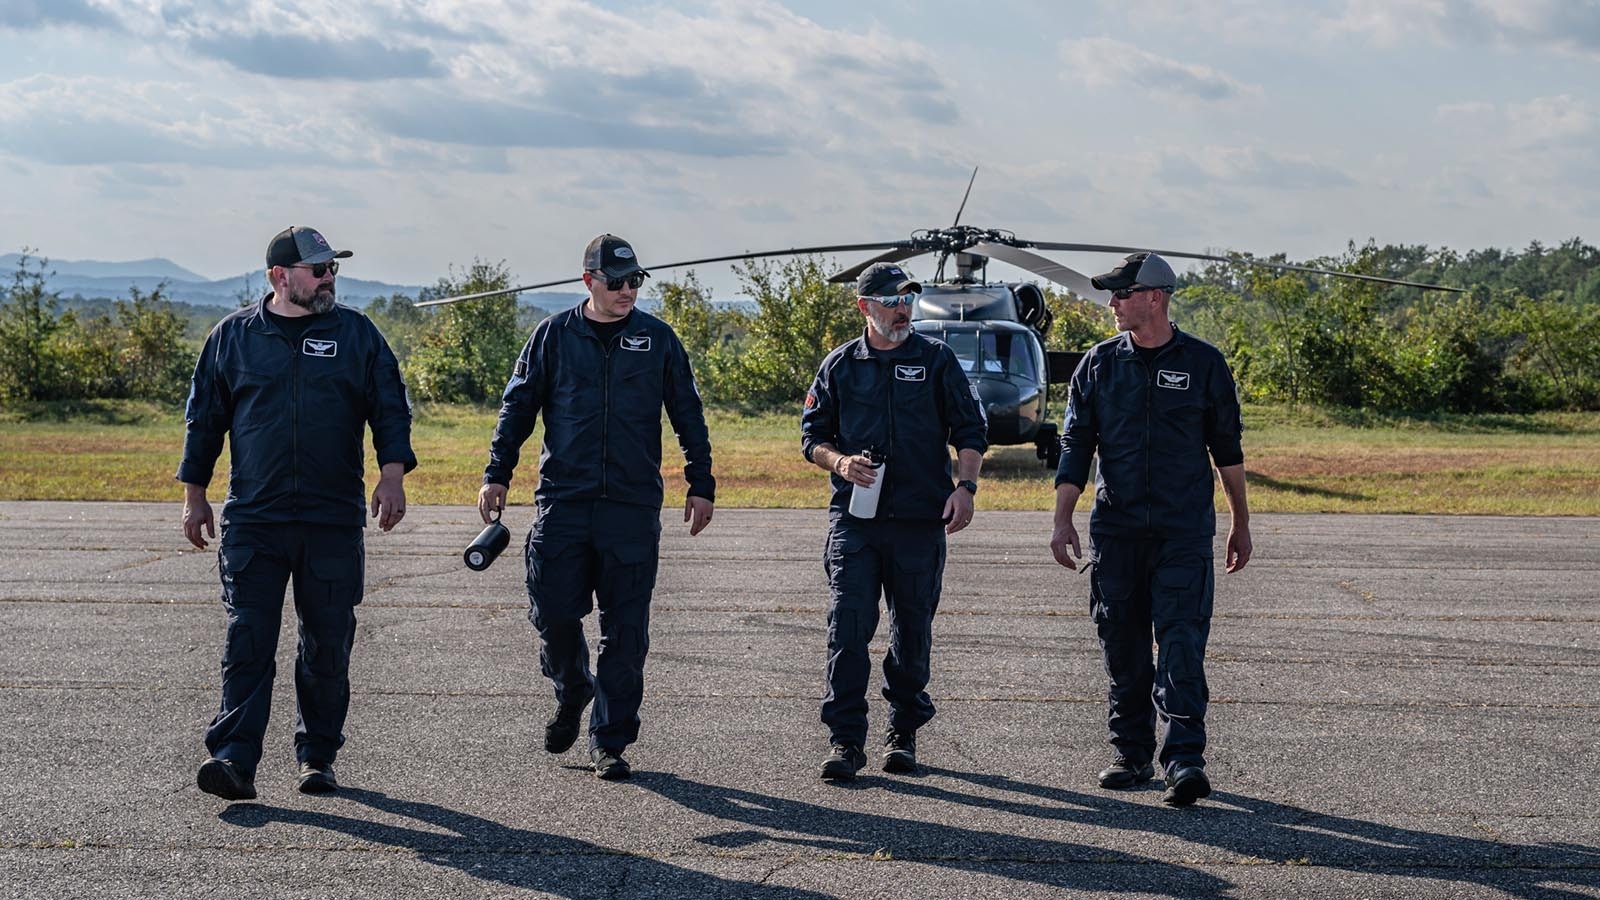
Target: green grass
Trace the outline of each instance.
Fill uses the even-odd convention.
[[[1600,413],[1458,416],[1407,419],[1337,411],[1298,411],[1280,407],[1246,407],[1246,451],[1252,511],[1552,515],[1600,515]],[[177,500],[181,494],[173,476],[181,451],[184,427],[178,412],[145,404],[105,403],[29,408],[0,415],[0,500]],[[819,507],[827,502],[826,474],[800,459],[797,414],[745,416],[714,412],[710,418],[721,507]],[[495,417],[493,409],[426,405],[418,407],[412,440],[421,464],[406,480],[411,503],[464,504],[474,502]],[[1049,509],[1053,504],[1052,477],[1027,446],[992,449],[986,460],[979,509]],[[531,503],[538,449],[538,433],[526,446],[511,502]],[[681,502],[683,483],[674,437],[664,434],[669,505]],[[226,454],[210,495],[218,501],[225,493]]]

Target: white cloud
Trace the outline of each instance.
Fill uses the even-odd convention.
[[[1060,57],[1064,65],[1063,77],[1093,88],[1120,88],[1133,87],[1154,95],[1211,102],[1238,100],[1243,97],[1262,95],[1259,86],[1244,84],[1206,65],[1187,64],[1142,49],[1132,44],[1104,37],[1063,41],[1059,46]]]
[[[321,2],[188,2],[124,6],[118,23],[164,56],[175,78],[193,82],[192,99],[129,115],[87,96],[33,121],[34,134],[0,143],[25,156],[62,163],[181,160],[203,165],[210,150],[234,154],[221,165],[261,165],[256,149],[273,146],[307,119],[317,120],[311,134],[290,134],[293,144],[349,165],[421,158],[432,165],[483,165],[482,148],[586,148],[627,152],[656,151],[711,157],[770,155],[808,147],[894,146],[909,152],[928,130],[953,126],[962,119],[950,82],[930,64],[924,48],[885,33],[830,30],[770,2],[716,5],[697,13],[652,6],[622,14],[580,0],[557,0],[511,5],[484,2],[358,5],[348,9]],[[186,105],[223,101],[239,113],[234,141],[183,134],[196,117]],[[122,148],[83,146],[83,136],[97,127],[116,128],[126,139]]]
[[[1352,187],[1357,183],[1344,171],[1307,156],[1275,153],[1255,148],[1223,147],[1206,147],[1189,150],[1164,150],[1158,156],[1158,173],[1167,183],[1193,185],[1214,183],[1279,190],[1323,189]]]
[[[1330,31],[1365,35],[1390,45],[1421,37],[1449,45],[1486,45],[1513,48],[1549,49],[1591,57],[1600,57],[1600,0],[1348,0],[1343,10],[1324,23]]]
[[[1568,94],[1536,98],[1525,103],[1508,106],[1507,117],[1514,137],[1521,143],[1527,145],[1557,144],[1570,142],[1587,143],[1596,128],[1596,115],[1587,103]]]

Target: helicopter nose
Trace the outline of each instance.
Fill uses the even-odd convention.
[[[977,375],[969,375],[987,416],[991,443],[1015,443],[1029,439],[1038,426],[1041,410],[1039,402],[1039,389],[1037,385]]]

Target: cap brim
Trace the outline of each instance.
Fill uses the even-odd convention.
[[[331,261],[331,260],[346,258],[353,256],[353,251],[347,250],[343,250],[335,251],[330,249],[326,251],[320,252],[304,258],[299,261],[304,264],[313,264]]]
[[[914,280],[907,279],[905,280],[867,285],[864,289],[858,285],[858,296],[889,296],[901,294],[908,290],[919,293],[923,290],[920,283]]]
[[[1113,291],[1130,287],[1135,284],[1135,277],[1120,271],[1114,271],[1091,278],[1091,283],[1094,288],[1101,290]]]
[[[649,272],[635,262],[623,267],[602,268],[599,270],[611,278],[625,277],[635,272],[642,273],[649,278]]]

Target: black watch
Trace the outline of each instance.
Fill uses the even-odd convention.
[[[976,482],[972,480],[962,480],[957,482],[956,486],[959,488],[966,488],[974,497],[978,490],[978,486]]]

